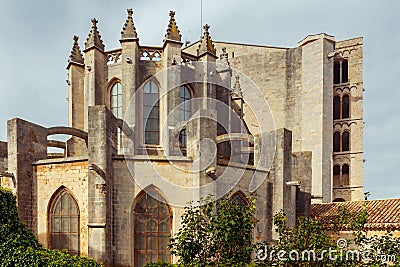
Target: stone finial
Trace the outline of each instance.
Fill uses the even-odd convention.
[[[216,58],[216,50],[209,33],[209,28],[211,27],[207,24],[203,26],[204,30],[204,33],[202,39],[198,48],[197,51],[198,56],[200,56],[206,53],[209,53],[215,56]]]
[[[220,57],[221,61],[229,66],[230,66],[230,63],[228,59],[228,53],[226,51],[226,47],[223,47],[222,50],[222,54],[221,52]]]
[[[133,10],[131,9],[127,9],[128,16],[125,23],[122,31],[121,32],[121,39],[138,39],[136,29],[134,25],[133,18]]]
[[[84,61],[83,56],[80,49],[78,42],[79,37],[78,36],[74,36],[73,38],[74,42],[72,50],[70,55],[69,58],[68,62],[70,63],[72,62],[80,64],[84,64]]]
[[[174,11],[170,11],[169,15],[170,17],[169,24],[167,28],[167,32],[165,35],[164,42],[167,40],[171,40],[181,42],[181,39],[182,35],[181,35],[175,20],[175,13]]]
[[[237,75],[235,77],[235,84],[233,88],[232,95],[234,97],[236,97],[243,98],[243,94],[241,88],[240,81],[240,77],[241,76]]]
[[[101,41],[101,36],[98,31],[97,24],[98,22],[99,21],[94,18],[90,21],[92,22],[92,27],[88,37],[85,44],[85,50],[94,47],[98,48],[100,51],[104,51],[105,46],[104,45],[102,39]]]

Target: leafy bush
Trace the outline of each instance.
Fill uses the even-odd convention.
[[[97,267],[102,266],[95,261],[84,257],[69,255],[66,250],[61,251],[57,250],[44,249],[39,243],[32,231],[27,228],[19,219],[16,203],[16,198],[11,191],[0,187],[0,267],[20,267],[30,266],[45,267],[76,266],[83,267]]]
[[[358,213],[350,213],[344,208],[339,208],[339,215],[328,223],[324,224],[317,220],[310,218],[300,217],[296,225],[293,229],[289,229],[286,224],[287,217],[282,213],[279,213],[274,216],[274,223],[277,227],[276,230],[279,235],[277,242],[270,246],[263,244],[257,252],[259,256],[263,260],[258,260],[258,266],[286,266],[301,267],[316,266],[327,267],[346,266],[350,267],[367,266],[375,267],[382,266],[400,266],[400,238],[393,237],[390,232],[380,237],[376,236],[370,237],[367,236],[365,227],[368,216],[366,210]],[[352,237],[344,241],[339,235],[345,231],[351,233]],[[315,252],[315,257],[311,254],[305,253],[308,258],[303,256],[301,252],[308,252],[311,251]],[[297,260],[293,251],[298,252],[300,256]],[[339,246],[341,241],[345,242],[343,246]]]
[[[253,251],[251,231],[252,232],[256,223],[255,214],[255,200],[251,199],[251,205],[240,205],[236,203],[229,197],[222,198],[217,201],[212,201],[209,197],[200,201],[199,205],[195,206],[191,204],[185,208],[185,212],[182,216],[182,226],[175,237],[171,239],[169,247],[174,255],[179,256],[179,264],[186,266],[244,266],[251,262],[251,254]]]

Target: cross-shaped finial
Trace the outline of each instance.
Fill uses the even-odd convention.
[[[170,10],[172,11],[169,12],[169,15],[172,19],[175,15],[175,11]]]
[[[97,18],[93,18],[91,21],[93,25],[93,27],[97,27],[96,26],[98,22],[99,21],[95,19]]]
[[[133,13],[133,12],[132,8],[128,9],[127,8],[128,17],[132,17]]]
[[[73,39],[75,43],[77,43],[79,38],[78,36],[74,35]]]
[[[208,24],[205,24],[203,27],[206,33],[208,33],[208,31],[210,27]]]

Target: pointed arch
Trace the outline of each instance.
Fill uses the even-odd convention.
[[[122,118],[122,84],[119,82],[115,82],[111,88],[110,93],[110,109],[113,114],[116,118]]]
[[[123,107],[122,100],[123,102],[122,93],[122,85],[118,79],[114,79],[110,90],[110,106],[110,110],[115,117],[119,119],[123,118],[122,117],[122,111]],[[118,153],[121,151],[122,133],[121,129],[117,127],[117,149]]]
[[[155,262],[162,261],[171,262],[171,256],[170,251],[165,247],[168,245],[171,234],[172,218],[172,212],[166,200],[158,189],[153,186],[151,186],[140,192],[136,198],[132,206],[133,222],[133,250],[134,266],[140,267],[145,265],[148,262]]]
[[[185,84],[180,87],[180,120],[183,121],[188,121],[191,116],[192,110],[191,105],[191,101],[190,101],[193,95],[192,91],[189,86]]]
[[[114,86],[114,85],[118,83],[122,85],[122,82],[120,78],[113,76],[115,77],[111,78],[107,84],[106,96],[105,98],[106,100],[105,104],[111,111],[111,100],[112,90]]]
[[[49,232],[48,239],[49,247],[55,249],[67,249],[70,254],[76,255],[80,255],[80,212],[78,202],[70,190],[63,186],[61,186],[53,195],[50,199],[48,209],[48,226]]]
[[[144,140],[144,144],[151,144],[155,145],[159,144],[159,130],[160,116],[159,109],[160,87],[158,82],[151,78],[143,84],[143,118]]]
[[[249,202],[245,194],[240,190],[232,194],[231,198],[233,202],[241,206],[248,206],[249,204]]]

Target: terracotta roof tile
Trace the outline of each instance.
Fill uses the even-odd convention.
[[[385,229],[389,228],[396,229],[400,229],[400,198],[398,199],[373,200],[367,201],[360,201],[342,202],[332,203],[316,204],[312,204],[311,208],[311,212],[310,216],[327,223],[333,219],[338,216],[338,207],[345,207],[349,213],[358,213],[363,211],[364,207],[367,207],[368,218],[366,228],[369,229]]]

